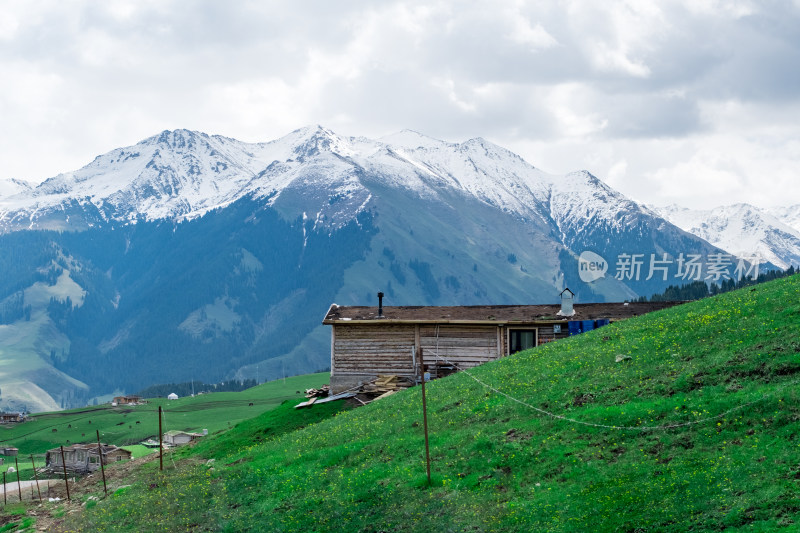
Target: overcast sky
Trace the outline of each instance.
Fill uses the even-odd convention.
[[[165,129],[187,128],[249,141],[269,141],[307,124],[321,124],[343,135],[377,137],[407,128],[454,143],[480,136],[514,151],[539,168],[557,174],[585,168],[631,198],[650,203],[708,207],[741,201],[766,206],[800,204],[800,0],[769,2],[685,0],[648,2],[544,1],[516,2],[234,1],[62,1],[0,0],[0,178],[36,181],[83,166],[99,154],[135,143]]]

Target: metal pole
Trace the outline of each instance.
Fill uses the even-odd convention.
[[[60,447],[60,451],[62,460],[62,464],[67,496],[68,501],[70,501],[71,500],[70,495],[68,481],[66,466],[64,455],[63,445],[61,446]]]
[[[15,455],[15,460],[16,474],[18,485],[18,491],[20,502],[22,502],[21,481],[20,483],[19,470],[18,459]]]
[[[99,430],[96,430],[98,446],[98,450],[100,459],[100,465],[101,469],[105,495],[107,496],[107,490],[106,479],[104,471],[104,465],[102,448],[100,442]]]
[[[7,503],[6,486],[6,472],[3,472],[3,489],[4,503],[4,507]]]
[[[163,440],[162,442],[163,437],[162,430],[162,406],[159,406],[158,410],[159,416],[159,451],[160,471],[163,471]]]
[[[42,501],[42,500],[39,483],[34,460],[33,455],[33,454],[30,455],[33,469],[34,476],[36,483],[37,492],[39,497],[39,500]]]
[[[429,445],[428,430],[426,401],[425,382],[425,369],[423,355],[423,351],[421,347],[418,347],[418,358],[420,366],[422,399],[424,430],[425,443],[426,465],[427,477],[428,485],[431,486],[430,462]]]

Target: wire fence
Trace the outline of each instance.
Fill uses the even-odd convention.
[[[580,420],[546,410],[535,406],[527,402],[502,391],[477,377],[466,369],[438,354],[438,330],[437,333],[437,345],[435,357],[460,371],[485,388],[510,400],[526,407],[540,414],[551,418],[585,426],[606,429],[640,431],[653,431],[673,429],[702,424],[723,418],[732,413],[739,411],[776,395],[787,388],[800,384],[800,380],[796,380],[770,392],[762,395],[756,399],[737,406],[715,415],[685,422],[653,426],[629,426],[605,424]]]
[[[24,423],[28,424],[32,422],[37,425],[28,432],[1,439],[0,443],[6,443],[28,437],[44,431],[59,427],[61,423],[56,421],[67,418],[72,422],[86,419],[95,414],[113,412],[121,414],[149,412],[157,413],[158,407],[149,407],[145,404],[135,408],[100,406],[75,411],[51,413],[35,416],[32,421]],[[297,395],[286,395],[266,399],[205,401],[168,409],[173,413],[189,413],[217,409],[227,409],[239,407],[272,405],[288,400],[297,398]],[[101,431],[101,434],[121,434],[124,432]],[[47,425],[40,425],[41,421],[55,421]],[[75,417],[81,414],[85,416]]]

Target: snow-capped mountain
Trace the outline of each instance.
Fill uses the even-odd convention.
[[[477,137],[462,143],[446,143],[408,130],[376,140],[341,137],[319,125],[298,130],[278,140],[265,143],[245,143],[228,138],[184,130],[166,131],[129,147],[117,149],[98,157],[80,170],[59,175],[34,188],[22,188],[0,196],[0,231],[91,226],[111,221],[191,219],[247,196],[266,199],[268,206],[277,203],[282,195],[299,191],[318,198],[318,204],[307,206],[314,210],[315,220],[335,224],[345,223],[366,207],[370,193],[363,176],[379,177],[383,186],[407,190],[430,200],[456,191],[477,199],[487,205],[524,218],[556,223],[562,234],[576,233],[601,220],[617,228],[627,221],[619,213],[642,213],[640,207],[584,171],[561,176],[543,173],[513,153]],[[77,207],[82,216],[74,217]]]
[[[480,138],[452,144],[406,130],[380,139],[342,136],[314,125],[270,142],[250,143],[184,130],[168,131],[100,156],[82,169],[58,175],[33,188],[19,182],[0,188],[0,357],[5,365],[0,384],[6,403],[15,389],[27,406],[24,391],[36,389],[39,397],[52,396],[38,408],[79,404],[95,395],[121,390],[135,392],[148,385],[192,378],[208,382],[231,377],[252,377],[257,364],[261,378],[319,370],[329,365],[329,331],[319,323],[330,303],[368,305],[381,290],[390,305],[554,303],[567,285],[580,301],[616,301],[662,291],[669,285],[690,281],[673,260],[681,254],[710,255],[721,250],[675,226],[611,188],[585,170],[557,176],[543,172],[507,150]],[[589,250],[604,273],[587,280],[581,274],[579,256]],[[654,257],[670,268],[647,269]]]
[[[785,224],[800,232],[800,204],[786,207],[776,207],[763,209],[764,211],[775,217]]]
[[[15,179],[7,179],[3,180],[0,180],[0,198],[17,194],[26,191],[30,191],[33,187],[33,185],[23,180]]]
[[[657,213],[677,226],[739,257],[760,257],[767,262],[784,269],[792,265],[800,265],[800,230],[788,224],[795,217],[795,224],[800,220],[800,209],[787,208],[772,210],[761,209],[744,203],[718,207],[710,210],[693,210],[674,205],[653,208]],[[781,216],[787,222],[780,220]]]

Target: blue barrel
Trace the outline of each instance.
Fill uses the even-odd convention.
[[[585,320],[583,321],[582,322],[582,328],[583,332],[585,332],[590,331],[594,329],[594,321],[592,320]]]
[[[582,332],[581,327],[582,324],[581,321],[569,321],[568,323],[569,335],[571,336],[579,334]]]

